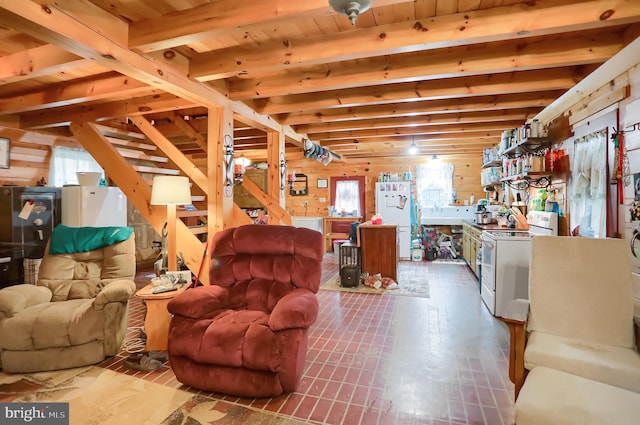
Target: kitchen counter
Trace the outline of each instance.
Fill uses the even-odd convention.
[[[440,207],[428,207],[423,210],[420,220],[420,224],[424,225],[435,226],[461,225],[464,220],[469,219],[469,217],[473,218],[473,214],[474,206],[442,206]]]
[[[502,226],[498,225],[497,223],[487,224],[478,224],[473,221],[474,220],[463,220],[463,223],[465,223],[478,229],[483,230],[506,230],[509,228]]]

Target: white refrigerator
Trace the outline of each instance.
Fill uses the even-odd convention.
[[[61,223],[71,227],[96,227],[127,226],[127,198],[118,187],[90,186],[68,186],[61,189]]]
[[[412,204],[411,195],[411,183],[408,181],[397,181],[393,182],[376,182],[376,213],[381,215],[384,224],[394,224],[398,225],[398,241],[399,245],[398,250],[400,259],[410,259],[411,255],[411,228],[412,230],[411,215]]]

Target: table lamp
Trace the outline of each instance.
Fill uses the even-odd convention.
[[[191,198],[190,183],[188,177],[180,176],[155,176],[153,179],[150,205],[167,205],[167,241],[168,271],[177,271],[176,227],[177,214],[176,213],[176,205],[182,205],[191,204]]]

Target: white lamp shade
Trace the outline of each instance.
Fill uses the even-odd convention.
[[[180,176],[155,176],[153,179],[150,205],[182,205],[191,204],[192,200],[191,198],[190,183],[188,177]]]

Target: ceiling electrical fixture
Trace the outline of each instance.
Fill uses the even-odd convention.
[[[418,150],[418,147],[415,142],[416,141],[412,141],[411,145],[409,147],[409,152],[411,155],[415,155],[416,154]]]
[[[346,0],[329,0],[329,4],[336,12],[347,15],[351,21],[352,25],[355,25],[357,17],[360,13],[364,12],[370,8],[372,4],[373,0],[360,0],[356,1]]]

